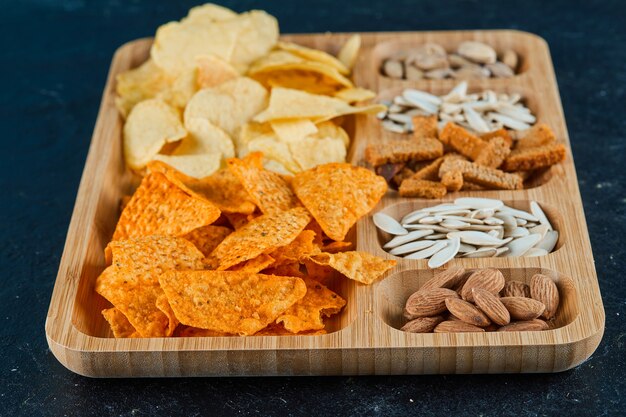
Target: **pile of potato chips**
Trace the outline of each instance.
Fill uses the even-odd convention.
[[[146,175],[133,195],[126,200],[112,239],[105,251],[107,267],[97,279],[95,289],[114,306],[102,312],[115,337],[226,336],[317,334],[325,333],[324,318],[339,313],[347,301],[326,286],[336,279],[350,279],[369,285],[397,263],[351,249],[352,244],[345,238],[358,219],[372,210],[388,189],[385,180],[367,169],[344,163],[323,164],[287,177],[263,168],[263,154],[254,151],[241,159],[227,158],[226,166],[209,176],[199,179],[187,175],[161,161],[148,161]]]
[[[350,140],[345,130],[339,125],[344,115],[377,112],[385,108],[379,105],[356,107],[354,103],[374,98],[374,92],[355,87],[349,77],[360,47],[360,37],[354,36],[348,40],[336,58],[328,53],[291,43],[278,41],[279,33],[277,20],[263,11],[252,11],[240,14],[212,3],[190,9],[188,16],[177,22],[170,22],[158,28],[148,61],[138,67],[117,76],[116,104],[125,121],[124,130],[124,154],[129,167],[143,174],[149,161],[160,160],[195,178],[207,177],[225,166],[225,160],[234,156],[243,157],[250,152],[260,151],[264,153],[263,165],[268,169],[283,174],[294,174],[325,163],[345,161]]]

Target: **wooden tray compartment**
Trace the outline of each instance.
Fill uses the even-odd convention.
[[[544,271],[558,279],[564,301],[559,314],[558,328],[543,332],[495,334],[415,335],[397,330],[398,323],[392,315],[412,290],[433,274],[424,261],[401,261],[387,278],[367,287],[347,280],[338,280],[333,288],[347,298],[348,304],[342,314],[329,324],[330,334],[316,336],[114,339],[99,312],[109,304],[93,291],[95,279],[104,267],[103,250],[111,236],[118,217],[120,197],[133,191],[137,181],[124,166],[120,136],[122,124],[114,105],[114,77],[118,73],[139,65],[147,58],[151,39],[127,43],[117,51],[113,60],[78,195],[46,322],[46,336],[52,352],[66,367],[80,374],[97,377],[266,375],[324,375],[534,372],[553,372],[568,369],[588,358],[598,345],[603,333],[604,314],[570,150],[566,162],[551,170],[549,179],[534,188],[515,191],[464,192],[447,195],[446,201],[465,195],[499,198],[523,209],[532,199],[539,202],[560,232],[557,250],[541,258],[495,258],[453,259],[448,266],[461,265],[467,268],[495,267],[504,269],[506,276],[516,279],[528,279],[534,271]],[[411,86],[434,92],[445,92],[456,84],[455,80],[409,82],[391,79],[380,75],[378,62],[396,43],[416,45],[432,39],[450,49],[464,39],[484,40],[500,49],[511,47],[523,57],[522,73],[510,79],[470,80],[469,87],[472,91],[489,88],[499,91],[517,91],[524,95],[540,120],[549,124],[560,140],[569,143],[551,62],[545,42],[534,35],[513,31],[467,31],[457,32],[363,33],[362,49],[354,73],[355,84],[383,93]],[[357,116],[346,121],[353,143],[347,157],[353,163],[363,166],[363,150],[370,141],[392,140],[374,117]],[[379,235],[368,215],[358,222],[353,233],[357,249],[388,256],[380,247]],[[282,38],[335,53],[350,34],[287,35]],[[389,192],[374,211],[403,211],[441,202],[434,200],[402,199],[394,192]]]

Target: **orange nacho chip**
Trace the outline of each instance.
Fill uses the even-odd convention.
[[[276,266],[272,266],[262,271],[265,274],[272,275],[285,276],[289,276],[302,278],[306,275],[300,271],[300,262],[293,262]]]
[[[330,290],[320,283],[310,278],[304,278],[307,290],[305,296],[286,311],[275,321],[278,323],[282,323],[286,329],[293,333],[297,333],[305,331],[324,329],[324,324],[322,316],[329,316],[338,313],[347,302],[337,294]]]
[[[321,249],[322,252],[331,253],[344,252],[349,250],[353,245],[351,242],[345,241],[333,241],[323,246]]]
[[[151,235],[159,235],[182,236],[199,227],[213,223],[220,215],[220,211],[216,206],[209,202],[191,195],[186,192],[160,172],[152,172],[145,177],[127,205],[124,209],[117,224],[112,240],[119,240]]]
[[[245,225],[251,220],[256,217],[258,217],[253,214],[249,215],[238,213],[224,213],[224,215],[230,224],[236,231]]]
[[[265,328],[254,334],[254,336],[281,336],[310,335],[308,336],[317,335],[322,335],[327,333],[325,329],[321,329],[312,331],[305,331],[298,333],[293,333],[288,330],[281,324],[271,323]]]
[[[385,179],[364,168],[358,167],[345,163],[332,163],[319,166],[313,169],[296,174],[293,180],[293,187],[297,196],[317,221],[327,236],[336,241],[343,241],[348,232],[358,219],[372,210],[388,189]]]
[[[341,252],[333,254],[323,253],[314,256],[309,259],[320,265],[327,265],[349,278],[368,285],[380,277],[387,271],[395,266],[397,262],[394,260],[385,260],[381,258],[365,252],[349,251],[351,252]]]
[[[304,297],[307,290],[304,282],[300,278],[274,276],[234,271],[168,271],[160,276],[159,281],[177,318],[185,325],[222,332],[243,335],[252,335],[264,328],[295,303]]]
[[[208,225],[195,229],[182,237],[194,244],[206,257],[232,232],[232,229],[221,226]]]
[[[315,236],[315,232],[311,230],[303,230],[292,242],[273,251],[269,254],[275,259],[275,266],[279,266],[285,264],[296,263],[308,256],[320,253],[320,249],[314,242]]]
[[[136,330],[121,311],[114,307],[102,311],[102,315],[109,324],[115,338],[131,338],[140,337],[139,333]]]
[[[258,256],[290,243],[298,236],[310,220],[310,216],[304,208],[295,208],[288,211],[271,214],[266,214],[256,218],[232,233],[224,239],[212,253],[211,257],[218,260],[220,270],[225,270],[235,265]]]
[[[179,323],[178,319],[176,318],[174,313],[164,293],[161,290],[161,294],[157,296],[155,304],[158,309],[168,318],[168,322],[167,335],[169,336],[173,335],[174,332]]]
[[[228,270],[232,271],[236,271],[253,273],[257,273],[265,269],[274,264],[275,260],[272,256],[265,254],[261,254],[261,255],[233,266]]]
[[[326,284],[338,275],[338,272],[334,269],[327,265],[321,265],[309,259],[305,259],[304,263],[307,272],[307,276],[320,282]]]
[[[175,331],[173,336],[178,337],[229,337],[236,336],[233,334],[225,333],[212,330],[204,329],[188,326],[183,325],[179,325]]]
[[[289,183],[280,175],[270,171],[257,167],[249,161],[232,158],[227,160],[228,167],[231,171],[239,180],[248,193],[250,197],[264,214],[269,214],[281,211],[285,211],[297,207],[301,205],[291,188]]]
[[[223,213],[236,213],[249,214],[253,213],[256,207],[250,198],[248,194],[237,177],[229,169],[222,169],[209,176],[198,180],[193,179],[185,183],[189,188],[217,206]]]
[[[157,337],[170,336],[177,325],[168,318],[172,316],[163,300],[157,301],[163,294],[158,282],[158,276],[164,271],[176,269],[201,269],[203,256],[191,243],[181,238],[161,236],[149,236],[142,238],[110,242],[105,251],[106,259],[111,263],[96,280],[96,291],[109,301],[123,314],[142,337]]]

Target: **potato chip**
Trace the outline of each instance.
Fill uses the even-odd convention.
[[[232,231],[230,228],[221,226],[208,225],[195,229],[182,237],[191,242],[194,246],[204,254],[204,256],[208,256]]]
[[[151,172],[144,178],[121,215],[113,235],[113,240],[127,239],[156,234],[174,236],[182,236],[197,228],[213,223],[220,215],[220,211],[213,203],[189,194],[171,181],[163,174],[159,172]]]
[[[240,14],[236,20],[239,26],[239,31],[237,39],[230,61],[241,73],[245,72],[250,64],[259,58],[267,54],[274,46],[278,40],[279,32],[277,19],[263,11],[257,10],[252,11]]]
[[[329,316],[338,313],[346,303],[344,299],[320,283],[310,278],[304,278],[307,290],[305,296],[276,319],[276,323],[282,323],[286,329],[294,333],[297,333],[310,330],[317,330],[325,328],[322,316]]]
[[[159,98],[171,105],[181,110],[185,108],[186,105],[198,89],[197,84],[197,68],[192,68],[186,69],[175,76],[171,85],[167,88],[157,94],[157,98]]]
[[[309,48],[304,46],[289,42],[280,41],[276,44],[277,48],[299,56],[307,60],[314,61],[330,66],[342,74],[348,74],[350,71],[340,60],[329,54],[321,50]]]
[[[344,101],[339,99],[322,95],[314,94],[288,88],[273,88],[270,96],[268,108],[255,116],[253,120],[257,122],[263,122],[284,119],[294,119],[307,118],[317,123],[335,118],[344,115],[362,113],[378,113],[386,108],[382,105],[375,105],[356,107],[350,105]]]
[[[159,281],[178,319],[185,325],[245,336],[253,334],[264,328],[305,295],[307,290],[304,282],[299,278],[274,276],[234,271],[169,271],[159,276]]]
[[[285,179],[292,178],[293,173],[290,171],[283,165],[279,162],[275,160],[264,158],[263,164],[263,168],[268,171],[272,171],[273,172],[281,175]]]
[[[229,63],[214,55],[205,55],[196,57],[197,74],[196,79],[197,89],[201,89],[214,87],[222,83],[233,79],[239,77],[239,73]]]
[[[348,88],[341,90],[334,94],[334,98],[335,97],[342,100],[348,103],[354,103],[369,100],[376,97],[376,93],[370,90],[358,87],[354,87],[352,88]]]
[[[287,143],[295,142],[308,136],[318,133],[318,128],[314,123],[307,119],[290,119],[286,120],[277,120],[270,123],[272,129],[280,141]]]
[[[289,147],[296,163],[299,169],[295,172],[311,169],[319,165],[335,162],[345,162],[347,153],[346,146],[341,138],[335,138],[327,137],[322,139],[309,136],[289,143]]]
[[[190,189],[215,205],[224,213],[242,213],[246,215],[253,213],[256,207],[237,177],[228,169],[222,169],[207,177],[197,180],[186,181],[186,184]]]
[[[221,153],[211,153],[207,154],[183,155],[163,155],[159,154],[154,157],[154,160],[161,161],[175,168],[181,172],[191,177],[198,178],[204,178],[216,172],[220,167],[222,155]]]
[[[265,254],[261,254],[261,255],[243,262],[239,264],[232,266],[228,271],[236,271],[252,273],[257,273],[267,268],[271,265],[274,264],[275,260],[272,256]]]
[[[320,253],[320,248],[315,243],[315,232],[311,230],[303,230],[293,241],[286,245],[278,248],[270,253],[270,256],[275,259],[274,267],[286,264],[298,263],[302,260],[309,256]]]
[[[278,174],[262,169],[257,168],[244,160],[234,159],[228,159],[227,163],[230,170],[240,181],[243,186],[248,192],[251,198],[260,210],[265,214],[275,213],[280,211],[284,211],[301,205],[286,180]]]
[[[248,76],[258,81],[267,88],[275,88],[279,87],[299,90],[314,94],[332,95],[341,90],[346,88],[350,88],[354,86],[350,80],[342,75],[335,69],[316,62],[307,61],[303,62],[285,64],[278,66],[267,67],[262,70],[254,72],[249,71]]]
[[[358,57],[359,52],[361,45],[361,36],[358,34],[354,34],[348,39],[342,47],[337,56],[339,61],[347,68],[351,71],[355,64]]]
[[[220,270],[225,270],[232,266],[255,257],[263,253],[268,253],[277,248],[288,244],[293,241],[310,221],[310,216],[304,208],[295,208],[290,210],[271,214],[266,214],[251,220],[247,224],[236,230],[224,239],[212,253],[211,257],[218,259]]]
[[[296,195],[317,221],[327,236],[336,241],[343,241],[348,232],[358,219],[371,211],[386,192],[387,186],[385,179],[364,168],[353,166],[349,164],[334,163],[319,166],[310,170],[299,173],[295,175],[292,186]]]
[[[235,156],[234,144],[229,135],[206,119],[200,118],[191,118],[186,121],[186,128],[188,132],[188,136],[183,139],[173,153],[175,155],[221,154],[225,158],[230,158]]]
[[[267,135],[251,140],[248,144],[248,152],[262,152],[264,157],[264,165],[267,170],[283,174],[290,175],[301,170],[299,165],[292,155],[289,144],[281,141],[275,135]],[[270,161],[279,163],[282,167],[277,167],[273,165],[266,166]]]
[[[175,324],[171,325],[168,316],[159,307],[168,310],[162,301],[157,306],[157,300],[163,293],[158,282],[158,276],[164,271],[175,269],[201,269],[203,255],[186,239],[162,236],[148,236],[142,238],[110,242],[104,254],[111,263],[96,280],[96,291],[113,304],[120,312],[124,314],[132,326],[144,337],[161,337],[171,335]]]
[[[149,99],[135,105],[128,116],[123,131],[123,139],[125,160],[129,167],[138,170],[144,168],[163,147],[167,143],[178,141],[187,135],[187,131],[183,128],[178,112],[160,99]]]
[[[116,76],[116,105],[123,117],[127,117],[133,107],[139,102],[156,97],[158,93],[169,87],[173,81],[171,77],[169,77],[150,59],[138,67],[121,73]]]
[[[235,144],[237,157],[242,158],[248,155],[250,152],[248,148],[248,143],[258,137],[268,137],[273,138],[275,135],[269,123],[263,123],[249,122],[240,128],[239,134],[235,138]],[[260,160],[264,159],[261,156]]]
[[[207,4],[196,6],[190,9],[187,16],[180,21],[183,23],[195,23],[208,24],[233,19],[237,17],[237,13],[225,7],[216,4],[208,3]]]
[[[331,121],[327,121],[316,124],[318,131],[315,137],[320,139],[329,138],[334,138],[332,139],[340,138],[347,150],[350,144],[350,138],[346,131],[341,127],[337,125]]]
[[[323,253],[309,257],[312,261],[320,265],[325,265],[331,267],[348,278],[362,283],[368,285],[380,277],[387,271],[395,266],[398,261],[392,260],[387,260],[365,252],[350,251],[348,252],[340,252],[333,254]]]
[[[209,88],[198,91],[189,102],[184,113],[184,120],[186,127],[195,118],[205,119],[223,130],[232,137],[236,135],[239,129],[254,116],[266,107],[267,101],[267,92],[264,87],[252,79],[244,77],[240,77],[220,84],[213,88]]]
[[[130,338],[141,337],[140,335],[130,323],[126,317],[121,311],[114,307],[102,311],[102,315],[109,324],[115,338]]]

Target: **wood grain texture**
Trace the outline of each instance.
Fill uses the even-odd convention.
[[[434,274],[425,261],[394,258],[380,248],[381,239],[369,215],[357,223],[355,240],[358,248],[391,259],[398,259],[398,265],[386,278],[369,287],[342,279],[333,288],[349,300],[344,312],[330,324],[331,333],[318,336],[114,339],[99,312],[109,304],[94,292],[95,279],[104,267],[103,249],[110,239],[117,219],[120,196],[131,193],[137,181],[124,166],[120,137],[122,122],[114,105],[115,74],[141,64],[147,57],[151,38],[124,44],[114,56],[76,202],[46,322],[46,335],[51,350],[61,363],[76,373],[96,377],[269,375],[328,375],[542,372],[563,371],[581,363],[593,353],[602,338],[605,318],[565,122],[547,44],[535,35],[514,31],[468,31],[454,32],[363,33],[363,46],[354,73],[355,84],[378,91],[382,97],[409,86],[441,94],[456,84],[454,80],[418,81],[393,80],[378,74],[379,63],[392,52],[406,46],[434,40],[450,50],[462,40],[473,39],[487,42],[500,51],[510,47],[521,55],[521,73],[512,79],[470,80],[469,91],[489,88],[505,92],[520,92],[540,122],[548,123],[568,148],[567,160],[550,171],[533,189],[514,191],[461,192],[446,196],[445,202],[460,194],[499,198],[516,207],[527,208],[530,200],[538,201],[561,233],[556,250],[545,257],[528,258],[455,259],[446,266],[461,265],[467,268],[498,267],[508,279],[529,281],[533,273],[541,272],[553,278],[561,290],[562,302],[554,328],[545,332],[462,334],[411,334],[399,331],[399,312],[408,295]],[[393,135],[382,130],[375,118],[357,115],[347,128],[354,139],[348,159],[361,166],[364,147],[370,142],[394,140]],[[282,38],[335,53],[350,34],[287,35]],[[398,215],[439,201],[400,198],[390,191],[375,209]]]

